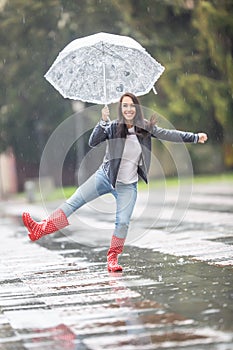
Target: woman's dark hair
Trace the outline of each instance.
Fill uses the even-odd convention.
[[[155,124],[156,121],[153,115],[150,120],[150,121],[145,120],[144,117],[139,100],[134,94],[127,92],[121,96],[118,107],[118,123],[117,136],[119,137],[126,138],[126,137],[128,133],[128,129],[125,123],[123,114],[122,113],[122,102],[124,97],[130,97],[132,100],[136,108],[136,115],[133,121],[133,125],[135,126],[135,130],[136,134],[142,136],[146,136],[150,131]]]

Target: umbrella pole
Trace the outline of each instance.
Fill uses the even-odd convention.
[[[107,106],[107,102],[106,104],[107,98],[106,83],[106,73],[105,64],[103,61],[102,65],[103,67],[103,73],[104,87],[104,96],[105,106]]]

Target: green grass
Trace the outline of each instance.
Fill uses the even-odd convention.
[[[231,173],[226,173],[215,175],[204,175],[194,176],[193,181],[195,182],[193,183],[198,183],[223,182],[233,182],[233,172]]]
[[[222,173],[224,174],[208,175],[199,175],[193,176],[193,178],[188,177],[188,178],[183,177],[181,178],[182,184],[193,182],[193,184],[221,183],[226,182],[232,182],[233,184],[233,173]],[[163,184],[166,183],[166,186],[170,187],[179,185],[180,181],[181,180],[177,177],[170,177],[163,179],[154,179],[150,180],[149,185],[151,189],[156,188],[158,188],[165,185]],[[140,190],[146,190],[148,185],[141,181],[140,180],[138,188]]]
[[[214,175],[198,175],[191,178],[182,178],[181,180],[182,184],[190,184],[192,180],[194,184],[206,184],[215,183],[219,184],[220,183],[229,182],[233,184],[233,172],[231,173],[226,173]],[[154,189],[162,187],[166,184],[166,187],[174,187],[180,184],[179,178],[175,177],[160,179],[150,179],[149,185],[141,181],[139,182],[138,187],[139,191],[148,190],[148,185],[150,189]],[[53,189],[55,190],[48,194],[48,197],[44,200],[49,201],[53,201],[67,199],[75,192],[76,188],[75,186],[68,186],[70,187],[59,188]],[[40,201],[41,197],[38,192],[35,197]],[[18,194],[18,197],[25,197],[25,193],[20,193],[22,194]]]
[[[194,185],[195,184],[200,184],[213,183],[218,182],[216,183],[231,182],[232,182],[233,185],[233,173],[223,173],[225,174],[213,175],[202,175],[194,176],[192,180],[192,178],[182,178],[182,184],[185,184],[185,182],[189,183],[193,180]],[[64,198],[68,198],[73,194],[76,189],[77,188],[72,186],[70,187],[58,188],[56,189],[49,195],[48,200],[58,200]],[[171,177],[173,178],[159,179],[154,179],[150,180],[149,185],[150,189],[156,188],[163,187],[165,182],[166,182],[166,186],[171,187],[179,185],[180,181],[178,177]],[[148,189],[148,185],[141,181],[140,180],[138,187],[138,189],[142,191]]]
[[[58,200],[64,198],[68,198],[75,192],[76,188],[75,186],[70,186],[68,187],[60,188],[56,188],[53,192],[49,194],[47,200],[52,201]]]

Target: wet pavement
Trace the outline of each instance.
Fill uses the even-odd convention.
[[[123,273],[108,273],[106,269],[106,257],[112,222],[111,212],[106,218],[102,211],[87,207],[81,209],[78,217],[71,218],[72,224],[62,232],[47,236],[36,242],[30,242],[21,223],[20,214],[27,207],[35,217],[43,217],[43,210],[39,204],[27,204],[21,201],[9,201],[1,203],[0,287],[0,349],[9,350],[37,349],[44,350],[50,349],[109,350],[159,349],[216,350],[233,350],[233,187],[231,182],[216,185],[199,185],[194,187],[189,207],[181,221],[179,215],[172,215],[176,194],[172,187],[166,195],[166,202],[162,201],[159,190],[154,191],[147,207],[143,209],[147,194],[140,193],[126,247],[119,261],[124,267]],[[108,199],[95,202],[95,208],[112,206]],[[104,221],[104,231],[99,223]],[[57,205],[51,202],[49,209]],[[179,206],[183,205],[179,199]]]

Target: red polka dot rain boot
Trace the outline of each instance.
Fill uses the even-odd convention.
[[[110,249],[108,250],[107,257],[108,271],[111,272],[122,271],[122,265],[121,267],[118,263],[118,255],[122,253],[124,246],[125,239],[119,238],[113,235],[112,237]]]
[[[39,239],[45,235],[55,232],[69,225],[67,218],[63,211],[59,209],[54,212],[46,219],[38,223],[32,219],[29,213],[23,213],[22,217],[24,225],[26,226],[29,232],[29,238],[33,241],[35,241]]]

